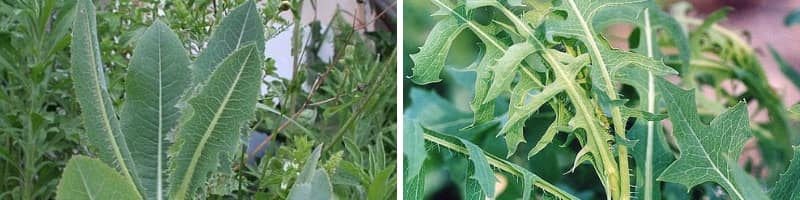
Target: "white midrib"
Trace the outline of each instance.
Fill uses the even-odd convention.
[[[577,112],[580,112],[587,121],[587,125],[589,128],[595,141],[602,141],[602,138],[598,134],[600,129],[588,120],[594,118],[589,112],[588,106],[582,101],[574,101]],[[467,23],[476,34],[480,35],[484,38],[491,38],[489,35],[482,31],[478,27],[462,16],[457,13],[439,0],[433,0],[434,3],[446,9]],[[561,63],[554,58],[546,51],[542,51],[542,54],[548,62],[557,67],[553,67],[555,72],[559,73],[559,76],[566,77],[567,73],[563,71]],[[573,99],[584,99],[573,83],[565,80],[566,88],[568,96]],[[604,167],[607,171],[607,175],[614,176],[619,176],[613,167]],[[506,53],[506,50],[494,40],[487,41],[498,48],[501,52]],[[601,159],[607,161],[610,157],[605,150],[599,150]],[[527,33],[532,31],[524,29]]]
[[[249,59],[251,52],[248,52],[247,56],[244,60],[230,88],[227,92],[208,127],[201,140],[198,145],[193,154],[192,159],[189,164],[184,177],[179,188],[176,199],[185,199],[186,192],[188,191],[189,183],[192,178],[196,165],[203,150],[206,143],[218,122],[224,109],[237,85],[243,71]]]
[[[82,185],[83,185],[87,196],[90,200],[94,200],[96,198],[93,196],[94,192],[92,192],[90,188],[92,188],[87,184],[89,179],[84,176],[83,168],[81,167],[76,167],[80,176],[82,180]]]
[[[114,135],[107,111],[105,100],[103,99],[99,74],[100,66],[96,65],[98,60],[95,56],[96,56],[94,50],[99,49],[95,44],[91,36],[92,35],[91,28],[91,20],[90,16],[86,13],[86,20],[87,24],[86,26],[89,34],[86,34],[86,38],[90,45],[90,49],[88,53],[91,57],[91,63],[94,64],[91,71],[93,76],[94,88],[97,95],[96,101],[101,108],[100,110],[104,128],[106,131],[109,140],[112,146],[113,151],[117,161],[122,169],[123,174],[129,181],[134,182],[128,170],[127,165],[122,155]],[[88,12],[88,8],[84,8],[83,12]]]
[[[653,147],[655,123],[654,121],[647,121],[647,128],[646,151],[645,164],[644,162],[645,170],[644,195],[646,200],[652,199],[653,193]],[[653,50],[651,34],[652,34],[652,28],[650,24],[649,12],[649,8],[645,8],[644,13],[645,25],[644,29],[645,33],[647,57],[653,58]],[[655,113],[655,96],[654,77],[652,72],[648,70],[648,96],[647,109],[649,113]]]
[[[244,31],[245,33],[245,28],[247,24],[248,19],[250,14],[251,9],[247,9],[247,11],[245,15],[244,21],[242,24],[242,25],[239,36],[237,40],[237,44],[233,47],[235,48],[239,48],[240,45],[243,37]]]
[[[157,199],[159,200],[163,199],[163,188],[162,179],[163,173],[162,162],[162,158],[163,132],[162,134],[163,126],[163,96],[162,73],[163,75],[162,66],[162,46],[160,33],[159,32],[158,43],[159,46],[158,51],[158,108],[158,131],[157,146],[158,150],[157,161]]]
[[[719,175],[724,182],[723,184],[727,185],[733,192],[738,199],[744,199],[742,195],[736,188],[733,184],[719,169],[713,161],[709,156],[708,152],[702,144],[698,144],[703,153],[703,157],[708,161],[714,171]],[[697,135],[695,131],[684,117],[684,120],[680,120],[680,124],[681,123],[688,127],[691,132],[691,136],[699,143],[700,140]],[[678,112],[682,116],[686,116],[681,109],[674,110]],[[668,92],[664,94],[670,95],[670,99],[676,98],[670,93]]]

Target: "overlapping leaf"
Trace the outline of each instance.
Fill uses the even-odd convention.
[[[177,106],[180,99],[189,86],[192,73],[187,73],[190,62],[188,56],[176,34],[170,30],[168,26],[158,19],[139,39],[128,69],[126,89],[126,98],[121,114],[122,130],[125,134],[126,141],[132,151],[132,156],[142,186],[142,193],[149,199],[162,199],[166,191],[167,150],[170,144],[166,136],[176,128],[180,112]]]
[[[187,121],[182,123],[176,135],[175,154],[171,160],[173,168],[170,180],[171,185],[170,198],[180,199],[195,196],[205,183],[211,172],[217,168],[221,157],[233,153],[238,142],[239,134],[242,125],[253,117],[259,87],[258,83],[262,76],[261,63],[263,56],[256,46],[260,46],[252,43],[232,53],[220,64],[211,76],[205,87],[189,101],[192,111],[192,115]]]
[[[255,42],[259,43],[264,41],[264,27],[262,23],[261,17],[256,9],[255,1],[249,0],[247,2],[230,12],[214,30],[210,38],[206,49],[200,54],[192,65],[193,83],[198,84],[206,82],[212,73],[223,60],[238,49],[249,43]],[[256,45],[258,51],[263,53],[264,45]]]
[[[133,161],[119,124],[115,110],[108,94],[103,65],[101,60],[99,44],[97,38],[96,23],[94,6],[90,0],[80,0],[76,6],[77,11],[73,26],[73,37],[71,45],[71,72],[76,98],[81,106],[83,122],[86,129],[85,136],[96,153],[102,161],[115,167],[122,172],[124,178],[133,181],[136,175]]]

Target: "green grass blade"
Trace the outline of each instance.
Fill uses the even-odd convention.
[[[142,199],[135,187],[132,183],[118,173],[116,170],[99,160],[79,155],[74,157],[68,162],[63,174],[63,177],[58,185],[56,199],[61,200],[101,199],[132,200],[138,200]]]
[[[177,125],[180,112],[177,106],[181,97],[189,86],[190,76],[188,67],[190,63],[187,52],[183,48],[178,36],[164,23],[157,20],[141,37],[135,49],[128,69],[126,91],[126,100],[121,113],[121,119],[122,129],[129,147],[132,151],[132,158],[136,164],[136,169],[142,188],[142,193],[149,199],[162,199],[166,189],[167,149],[170,143],[167,139],[167,134],[172,131]]]
[[[770,53],[773,58],[778,64],[781,70],[789,79],[793,84],[796,88],[800,89],[800,74],[770,45],[768,45],[768,48]]]
[[[81,106],[83,122],[86,129],[86,136],[94,150],[101,160],[119,169],[126,179],[133,181],[134,168],[130,153],[121,132],[118,120],[107,90],[100,54],[100,49],[97,36],[94,6],[90,0],[82,0],[76,5],[77,11],[73,26],[73,37],[71,47],[71,60],[73,85],[78,101]]]
[[[200,54],[192,65],[193,75],[193,84],[200,84],[206,82],[217,66],[228,56],[236,50],[253,41],[259,44],[255,46],[259,52],[264,52],[264,27],[257,11],[254,1],[247,1],[246,3],[233,10],[229,15],[223,18],[219,26],[217,26],[212,34],[205,50]]]
[[[176,154],[172,160],[172,167],[170,198],[185,199],[189,197],[197,196],[201,186],[203,186],[211,172],[215,170],[220,161],[220,156],[229,155],[234,152],[239,140],[239,133],[243,124],[254,117],[255,106],[263,71],[260,70],[262,57],[255,44],[250,44],[238,50],[224,60],[217,70],[213,73],[206,86],[195,96],[189,100],[192,111],[189,119],[181,124],[176,134],[176,143],[173,147]]]

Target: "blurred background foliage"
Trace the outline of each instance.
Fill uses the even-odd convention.
[[[337,8],[318,8],[334,10],[335,16],[328,25],[315,19],[308,23],[299,23],[303,12],[317,12],[316,0],[256,0],[265,28],[267,41],[288,30],[294,39],[290,46],[268,46],[265,51],[284,51],[291,48],[296,61],[293,65],[277,66],[272,58],[267,58],[260,102],[257,117],[250,125],[251,132],[243,129],[240,162],[229,166],[237,172],[236,177],[224,177],[225,172],[217,174],[207,185],[213,199],[231,198],[284,199],[314,146],[326,145],[320,162],[332,177],[335,195],[344,199],[395,199],[396,113],[395,1],[374,0],[360,3],[358,9],[371,8],[370,16],[364,16],[362,9],[359,22],[371,25],[351,25],[359,11],[341,11]],[[70,30],[74,13],[75,0],[0,0],[0,199],[51,199],[66,161],[74,154],[90,155],[79,133],[83,131],[69,73],[69,58]],[[194,59],[203,47],[212,27],[224,15],[245,0],[199,0],[177,1],[143,0],[95,0],[99,41],[110,94],[118,110],[124,99],[124,88],[127,65],[138,37],[155,18],[163,19],[176,32]],[[332,44],[333,56],[321,56],[320,51],[322,44]],[[281,77],[275,72],[280,68],[296,72],[293,77]]]
[[[799,1],[747,1],[725,0],[689,2],[664,0],[656,2],[680,22],[690,39],[691,63],[689,67],[682,67],[677,56],[664,57],[664,62],[682,73],[672,79],[684,88],[697,88],[697,106],[706,123],[742,99],[748,102],[754,139],[748,140],[739,163],[752,175],[769,188],[786,168],[792,155],[791,146],[800,144],[800,116],[787,111],[790,106],[799,103],[800,83],[797,73],[800,68],[800,54],[791,50],[799,40],[790,38],[781,43],[770,43],[771,39],[752,39],[758,35],[791,36],[800,33],[799,28],[783,21],[796,18],[788,12],[800,5]],[[488,153],[502,158],[508,151],[502,137],[494,137],[506,119],[509,98],[498,100],[495,106],[495,119],[492,123],[467,131],[460,130],[472,123],[472,112],[469,105],[474,93],[475,72],[460,71],[480,59],[482,43],[471,31],[463,31],[452,43],[441,82],[424,85],[413,84],[408,78],[403,78],[404,117],[425,123],[425,127],[460,138],[468,139]],[[603,188],[590,165],[579,165],[572,174],[568,172],[580,147],[564,134],[558,134],[552,143],[564,145],[550,145],[529,160],[525,155],[512,155],[508,160],[528,169],[549,182],[582,199],[596,199],[603,196]],[[464,190],[468,160],[465,156],[435,145],[425,145],[429,155],[424,165],[426,199],[461,198]],[[431,13],[437,12],[437,7],[428,1],[404,1],[403,74],[412,74],[413,60],[408,56],[418,52],[437,20]],[[555,111],[548,106],[544,106],[527,121],[524,130],[526,143],[522,143],[517,151],[527,152],[535,145],[555,117]],[[664,182],[664,199],[725,199],[724,192],[716,184],[706,183],[687,192],[686,187]],[[640,33],[631,27],[614,25],[604,33],[615,48],[628,49],[638,41],[628,41],[629,36]],[[507,174],[498,173],[499,199],[520,199],[522,181]],[[743,20],[728,22],[724,17],[731,16],[732,20],[747,18],[759,18],[748,22],[764,23],[765,19],[775,20],[768,29],[749,30]],[[490,8],[473,13],[476,22],[492,20],[497,16]],[[658,42],[666,51],[677,52],[669,35],[661,33]],[[620,95],[631,99],[631,104],[636,104],[638,98],[632,87],[620,87]],[[718,9],[716,17],[709,17],[708,21],[712,26],[700,27],[706,17]],[[672,153],[678,153],[674,138],[667,136]],[[730,28],[728,24],[734,24],[745,29]],[[768,12],[776,9],[786,12]],[[700,4],[693,9],[694,3]]]

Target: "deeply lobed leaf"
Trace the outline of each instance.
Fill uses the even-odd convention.
[[[694,100],[694,92],[683,90],[663,79],[659,79],[657,85],[664,95],[664,99],[669,109],[670,120],[674,126],[674,134],[681,153],[679,158],[665,169],[657,180],[679,183],[689,188],[701,183],[709,181],[717,183],[724,188],[732,199],[749,199],[748,196],[754,195],[763,196],[763,194],[754,194],[753,191],[745,192],[741,188],[761,188],[757,183],[743,178],[739,175],[735,174],[738,166],[734,163],[730,163],[727,159],[738,158],[744,143],[750,136],[749,122],[745,103],[740,103],[721,114],[708,125],[701,123]]]

